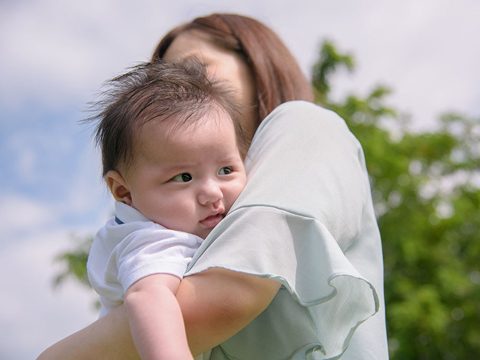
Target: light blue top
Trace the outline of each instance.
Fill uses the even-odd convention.
[[[314,359],[337,359],[343,354],[342,359],[388,359],[384,311],[383,278],[383,265],[380,235],[374,214],[369,182],[362,149],[341,118],[332,112],[307,102],[296,101],[284,104],[275,109],[261,124],[255,135],[245,163],[248,176],[248,184],[226,217],[205,240],[189,265],[186,276],[214,267],[219,267],[278,280],[283,285],[269,307],[243,330],[214,349],[208,358],[216,360],[234,359],[249,360]]]

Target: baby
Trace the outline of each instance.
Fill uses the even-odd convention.
[[[182,63],[161,62],[143,64],[110,81],[111,88],[97,105],[101,106],[99,114],[89,120],[97,121],[96,140],[102,151],[103,175],[115,200],[115,214],[97,234],[92,245],[87,265],[90,282],[100,296],[101,317],[124,301],[134,342],[142,359],[193,359],[187,343],[182,315],[175,295],[187,266],[202,241],[225,216],[245,186],[246,178],[243,161],[246,146],[231,93],[220,84],[209,81],[199,61],[190,60]]]

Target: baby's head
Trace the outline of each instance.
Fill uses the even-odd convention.
[[[91,119],[97,120],[96,139],[102,151],[103,175],[115,199],[135,208],[149,219],[170,229],[188,232],[204,238],[224,217],[246,184],[246,178],[243,162],[246,146],[237,115],[238,111],[229,90],[220,84],[208,80],[203,67],[198,61],[190,60],[180,63],[158,62],[139,65],[127,73],[110,81],[111,88],[101,102],[102,108],[98,115]]]

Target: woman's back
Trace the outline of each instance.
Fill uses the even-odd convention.
[[[213,350],[212,359],[326,359],[338,356],[344,352],[355,332],[365,327],[368,331],[359,333],[359,341],[354,341],[354,347],[361,345],[353,355],[363,359],[387,359],[384,311],[383,296],[383,270],[380,237],[373,210],[368,178],[360,145],[348,129],[343,120],[333,113],[307,102],[290,102],[280,106],[261,124],[255,136],[245,163],[249,179],[247,186],[224,221],[212,232],[195,256],[186,275],[191,275],[215,266],[281,281],[283,286],[267,309],[240,332]],[[366,354],[363,350],[369,341],[373,344]]]

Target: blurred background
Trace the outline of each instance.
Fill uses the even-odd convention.
[[[275,0],[136,1],[112,0],[8,0],[0,2],[0,276],[1,292],[0,321],[0,359],[34,359],[44,348],[96,320],[95,294],[74,275],[84,276],[75,266],[85,253],[83,244],[112,214],[113,204],[100,178],[100,161],[91,138],[91,129],[78,124],[89,101],[94,100],[102,82],[138,62],[148,60],[159,39],[171,28],[195,17],[216,12],[233,12],[254,17],[275,30],[292,51],[315,88],[317,102],[340,113],[363,144],[370,172],[376,210],[383,238],[385,258],[387,314],[391,359],[480,359],[480,233],[480,178],[478,172],[480,165],[480,0],[373,1]],[[55,287],[55,279],[62,274],[60,285]]]

